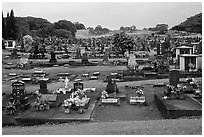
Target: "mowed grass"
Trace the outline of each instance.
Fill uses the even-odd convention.
[[[34,126],[26,127],[8,127],[2,128],[2,134],[5,135],[202,135],[202,118],[200,119],[176,119],[160,120],[138,121],[130,121],[108,122],[101,122],[74,124],[70,124],[50,125],[46,125],[38,126],[32,127]]]

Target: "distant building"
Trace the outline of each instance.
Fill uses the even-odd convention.
[[[179,59],[179,55],[184,54],[192,54],[192,52],[193,48],[188,46],[179,46],[181,47],[176,47],[176,59]]]
[[[5,41],[4,45],[5,43],[5,48],[8,50],[12,50],[16,48],[16,41],[12,40],[5,40],[4,43]]]
[[[200,69],[201,71],[202,67],[202,55],[200,54],[201,55],[189,54],[183,54],[179,56],[179,66],[181,71],[188,71],[193,70],[191,71],[196,71]]]

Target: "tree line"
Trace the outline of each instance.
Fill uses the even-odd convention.
[[[7,13],[7,17],[4,17],[2,11],[2,38],[6,39],[7,40],[17,40],[22,38],[23,36],[28,35],[32,36],[33,37],[38,37],[45,38],[50,36],[54,36],[62,38],[66,38],[73,39],[75,38],[75,34],[77,30],[81,29],[85,29],[85,26],[81,23],[77,22],[73,23],[70,21],[64,20],[60,20],[54,23],[51,23],[45,19],[32,17],[15,17],[14,15],[14,11],[13,9],[9,12],[11,13]]]

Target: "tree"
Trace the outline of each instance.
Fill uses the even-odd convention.
[[[70,31],[72,36],[75,37],[76,30],[77,30],[75,26],[72,22],[65,20],[61,20],[55,23],[54,24],[54,28],[57,29],[64,29],[68,31]]]
[[[8,39],[10,34],[9,33],[10,30],[8,29],[10,29],[9,24],[10,26],[9,17],[9,12],[7,12],[7,16],[5,22],[5,39]]]
[[[14,40],[16,40],[18,36],[18,31],[15,18],[14,15],[14,13],[13,8],[10,13],[10,16],[8,20],[8,23],[9,27],[8,25],[9,29],[9,37],[7,38]]]
[[[86,29],[84,25],[81,23],[78,22],[74,23],[74,24],[77,30]]]
[[[95,31],[99,31],[98,32],[102,31],[102,27],[99,25],[97,25],[95,29]]]
[[[43,28],[38,31],[38,36],[41,37],[45,38],[51,36],[55,35],[54,34],[54,30],[55,31],[54,25],[50,24],[52,25],[49,25]]]
[[[3,11],[2,13],[2,36],[5,40],[6,37],[5,36],[5,21],[3,15]]]
[[[69,38],[73,38],[73,37],[70,31],[69,31],[65,29],[56,29],[55,31],[54,29],[54,34],[56,37]]]
[[[124,32],[118,33],[114,34],[113,39],[112,45],[113,44],[115,49],[124,55],[125,51],[127,50],[129,51],[133,49],[133,45],[135,45],[135,43],[134,39],[130,36],[126,34]]]

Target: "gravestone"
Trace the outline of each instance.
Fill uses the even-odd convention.
[[[68,87],[69,80],[66,76],[65,81],[65,88],[69,88]]]
[[[81,51],[79,47],[77,47],[76,52],[76,58],[79,59],[81,58]]]
[[[115,81],[113,81],[111,76],[109,76],[108,79],[108,85],[106,87],[105,91],[109,94],[115,93],[119,93],[119,88],[118,90],[117,85]]]
[[[129,53],[128,66],[129,71],[130,70],[134,70],[139,67],[139,65],[136,61],[135,55],[132,53],[130,55]]]
[[[173,71],[172,69],[169,73],[169,84],[173,86],[177,86],[177,85],[179,82],[180,75],[180,71],[175,69]]]
[[[105,52],[103,58],[103,62],[108,62],[108,54],[109,53]]]
[[[40,87],[39,92],[43,94],[47,94],[48,93],[47,84],[47,79],[42,79],[38,82],[40,83]]]
[[[14,99],[17,100],[21,98],[25,95],[25,83],[21,81],[16,81],[12,83],[12,94]]]
[[[84,88],[83,83],[79,82],[75,82],[77,83],[74,83],[74,91],[77,91],[78,89],[83,90]]]
[[[82,57],[81,63],[86,65],[87,64],[89,63],[87,53],[84,53]]]
[[[51,53],[51,58],[49,62],[52,63],[56,63],[57,62],[55,53],[54,52],[53,50]]]
[[[15,114],[16,112],[24,110],[29,108],[30,107],[30,103],[28,102],[28,98],[26,97],[25,88],[25,83],[21,81],[16,81],[12,83],[12,97],[11,97],[9,102],[7,106],[6,105],[7,114]]]

